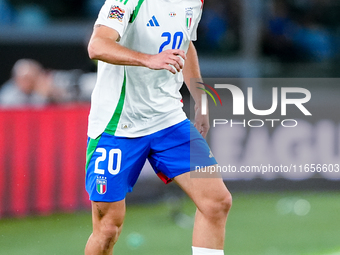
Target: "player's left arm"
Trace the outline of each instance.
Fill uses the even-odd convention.
[[[187,52],[185,64],[183,68],[183,74],[185,83],[189,90],[195,102],[195,126],[205,139],[210,127],[208,113],[205,115],[201,115],[202,104],[201,100],[202,96],[205,92],[203,90],[196,88],[199,87],[204,88],[204,86],[196,82],[202,82],[202,79],[200,71],[197,53],[194,45],[191,41]]]

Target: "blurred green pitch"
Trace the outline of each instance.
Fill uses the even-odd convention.
[[[246,255],[340,255],[340,192],[320,193],[293,192],[291,193],[234,193],[233,207],[227,225],[227,240],[224,254]],[[0,219],[0,255],[48,255],[83,254],[84,245],[91,231],[91,214],[86,212],[71,214],[59,214],[43,217],[30,217],[22,219]],[[191,255],[191,226],[194,207],[190,201],[185,200],[182,209],[182,224],[176,224],[170,215],[169,206],[165,203],[151,205],[129,206],[123,231],[119,241],[115,248],[115,254],[144,255],[148,254],[163,255]]]

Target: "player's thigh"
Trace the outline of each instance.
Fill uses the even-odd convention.
[[[188,195],[202,212],[206,210],[211,210],[223,208],[223,210],[230,208],[232,200],[231,195],[221,177],[217,177],[213,178],[211,176],[207,177],[206,176],[198,177],[196,174],[193,178],[193,172],[188,172],[175,177],[174,180]]]
[[[144,137],[133,139],[122,137],[118,137],[105,133],[103,133],[100,137],[95,140],[91,138],[88,143],[87,153],[86,184],[86,189],[89,195],[91,201],[110,202],[114,202],[123,200],[128,192],[131,192],[139,176],[148,154],[148,140]]]
[[[92,215],[93,231],[95,234],[97,233],[110,235],[114,234],[115,235],[119,234],[121,226],[123,225],[123,223],[126,211],[125,199],[120,201],[114,202],[98,202],[92,201]]]

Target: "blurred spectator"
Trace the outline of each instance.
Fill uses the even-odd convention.
[[[206,1],[204,5],[204,9],[199,27],[200,36],[198,42],[197,41],[198,46],[201,50],[208,49],[219,50],[225,46],[228,24],[228,22],[225,8],[226,6],[223,1],[219,0],[212,0],[210,1]]]
[[[19,9],[24,6],[27,5],[35,6],[43,9],[47,11],[48,15],[54,18],[68,18],[72,17],[85,18],[84,11],[84,5],[86,0],[32,0],[28,1],[24,0],[8,0],[12,5]],[[104,0],[100,2],[104,3]]]
[[[321,22],[323,13],[321,10],[326,5],[327,1],[322,3],[323,2],[309,0],[303,1],[275,0],[270,2],[269,18],[266,22],[263,40],[264,53],[268,55],[275,56],[282,61],[322,61],[329,60],[332,55],[332,39],[330,34]]]
[[[325,61],[330,59],[332,55],[331,49],[332,49],[331,41],[331,37],[327,30],[321,26],[316,24],[311,23],[306,26],[300,26],[296,33],[294,34],[293,39],[297,46],[304,49],[306,55],[305,59],[315,61]]]
[[[273,56],[277,57],[281,61],[286,62],[300,60],[302,59],[301,49],[293,42],[292,37],[293,30],[295,29],[295,24],[289,15],[289,8],[286,1],[280,0],[275,0],[270,2],[269,11],[269,17],[266,23],[263,36],[263,43],[264,53]]]
[[[332,55],[332,39],[330,33],[322,23],[323,15],[327,15],[326,13],[322,13],[322,9],[323,9],[330,3],[327,1],[321,2],[315,0],[311,1],[301,1],[294,4],[295,11],[299,13],[299,15],[296,15],[297,24],[297,28],[295,32],[292,36],[292,39],[296,45],[303,49],[306,55],[306,60],[318,61],[322,61],[329,60]]]
[[[9,81],[5,83],[0,91],[0,106],[5,107],[42,106],[48,104],[90,100],[90,95],[95,82],[95,74],[84,74],[79,70],[64,71],[56,70],[47,70],[43,68],[41,64],[34,60],[30,59],[21,59],[16,62],[12,70],[12,77]],[[80,89],[80,81],[84,85]]]
[[[103,4],[103,2],[102,1],[94,0],[86,0],[85,9],[86,9],[86,13],[92,18],[96,18],[98,15],[99,11],[101,8]]]
[[[16,24],[26,28],[32,28],[36,29],[45,26],[49,23],[49,17],[47,12],[44,8],[39,5],[29,4],[28,4],[21,6],[17,11],[16,20]]]
[[[6,25],[11,23],[13,19],[13,12],[12,8],[9,3],[5,0],[0,0],[0,25],[6,24],[4,25]]]

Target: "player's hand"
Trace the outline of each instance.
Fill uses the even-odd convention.
[[[182,50],[176,49],[174,50],[167,50],[162,52],[155,55],[151,55],[147,61],[147,62],[146,66],[151,69],[156,70],[167,70],[176,75],[176,71],[180,72],[184,65],[183,59],[184,61],[186,58],[185,52]]]
[[[195,109],[195,123],[194,125],[196,128],[205,139],[206,137],[208,132],[210,128],[209,119],[209,115],[202,115],[201,112],[201,107],[198,107],[196,104]]]

